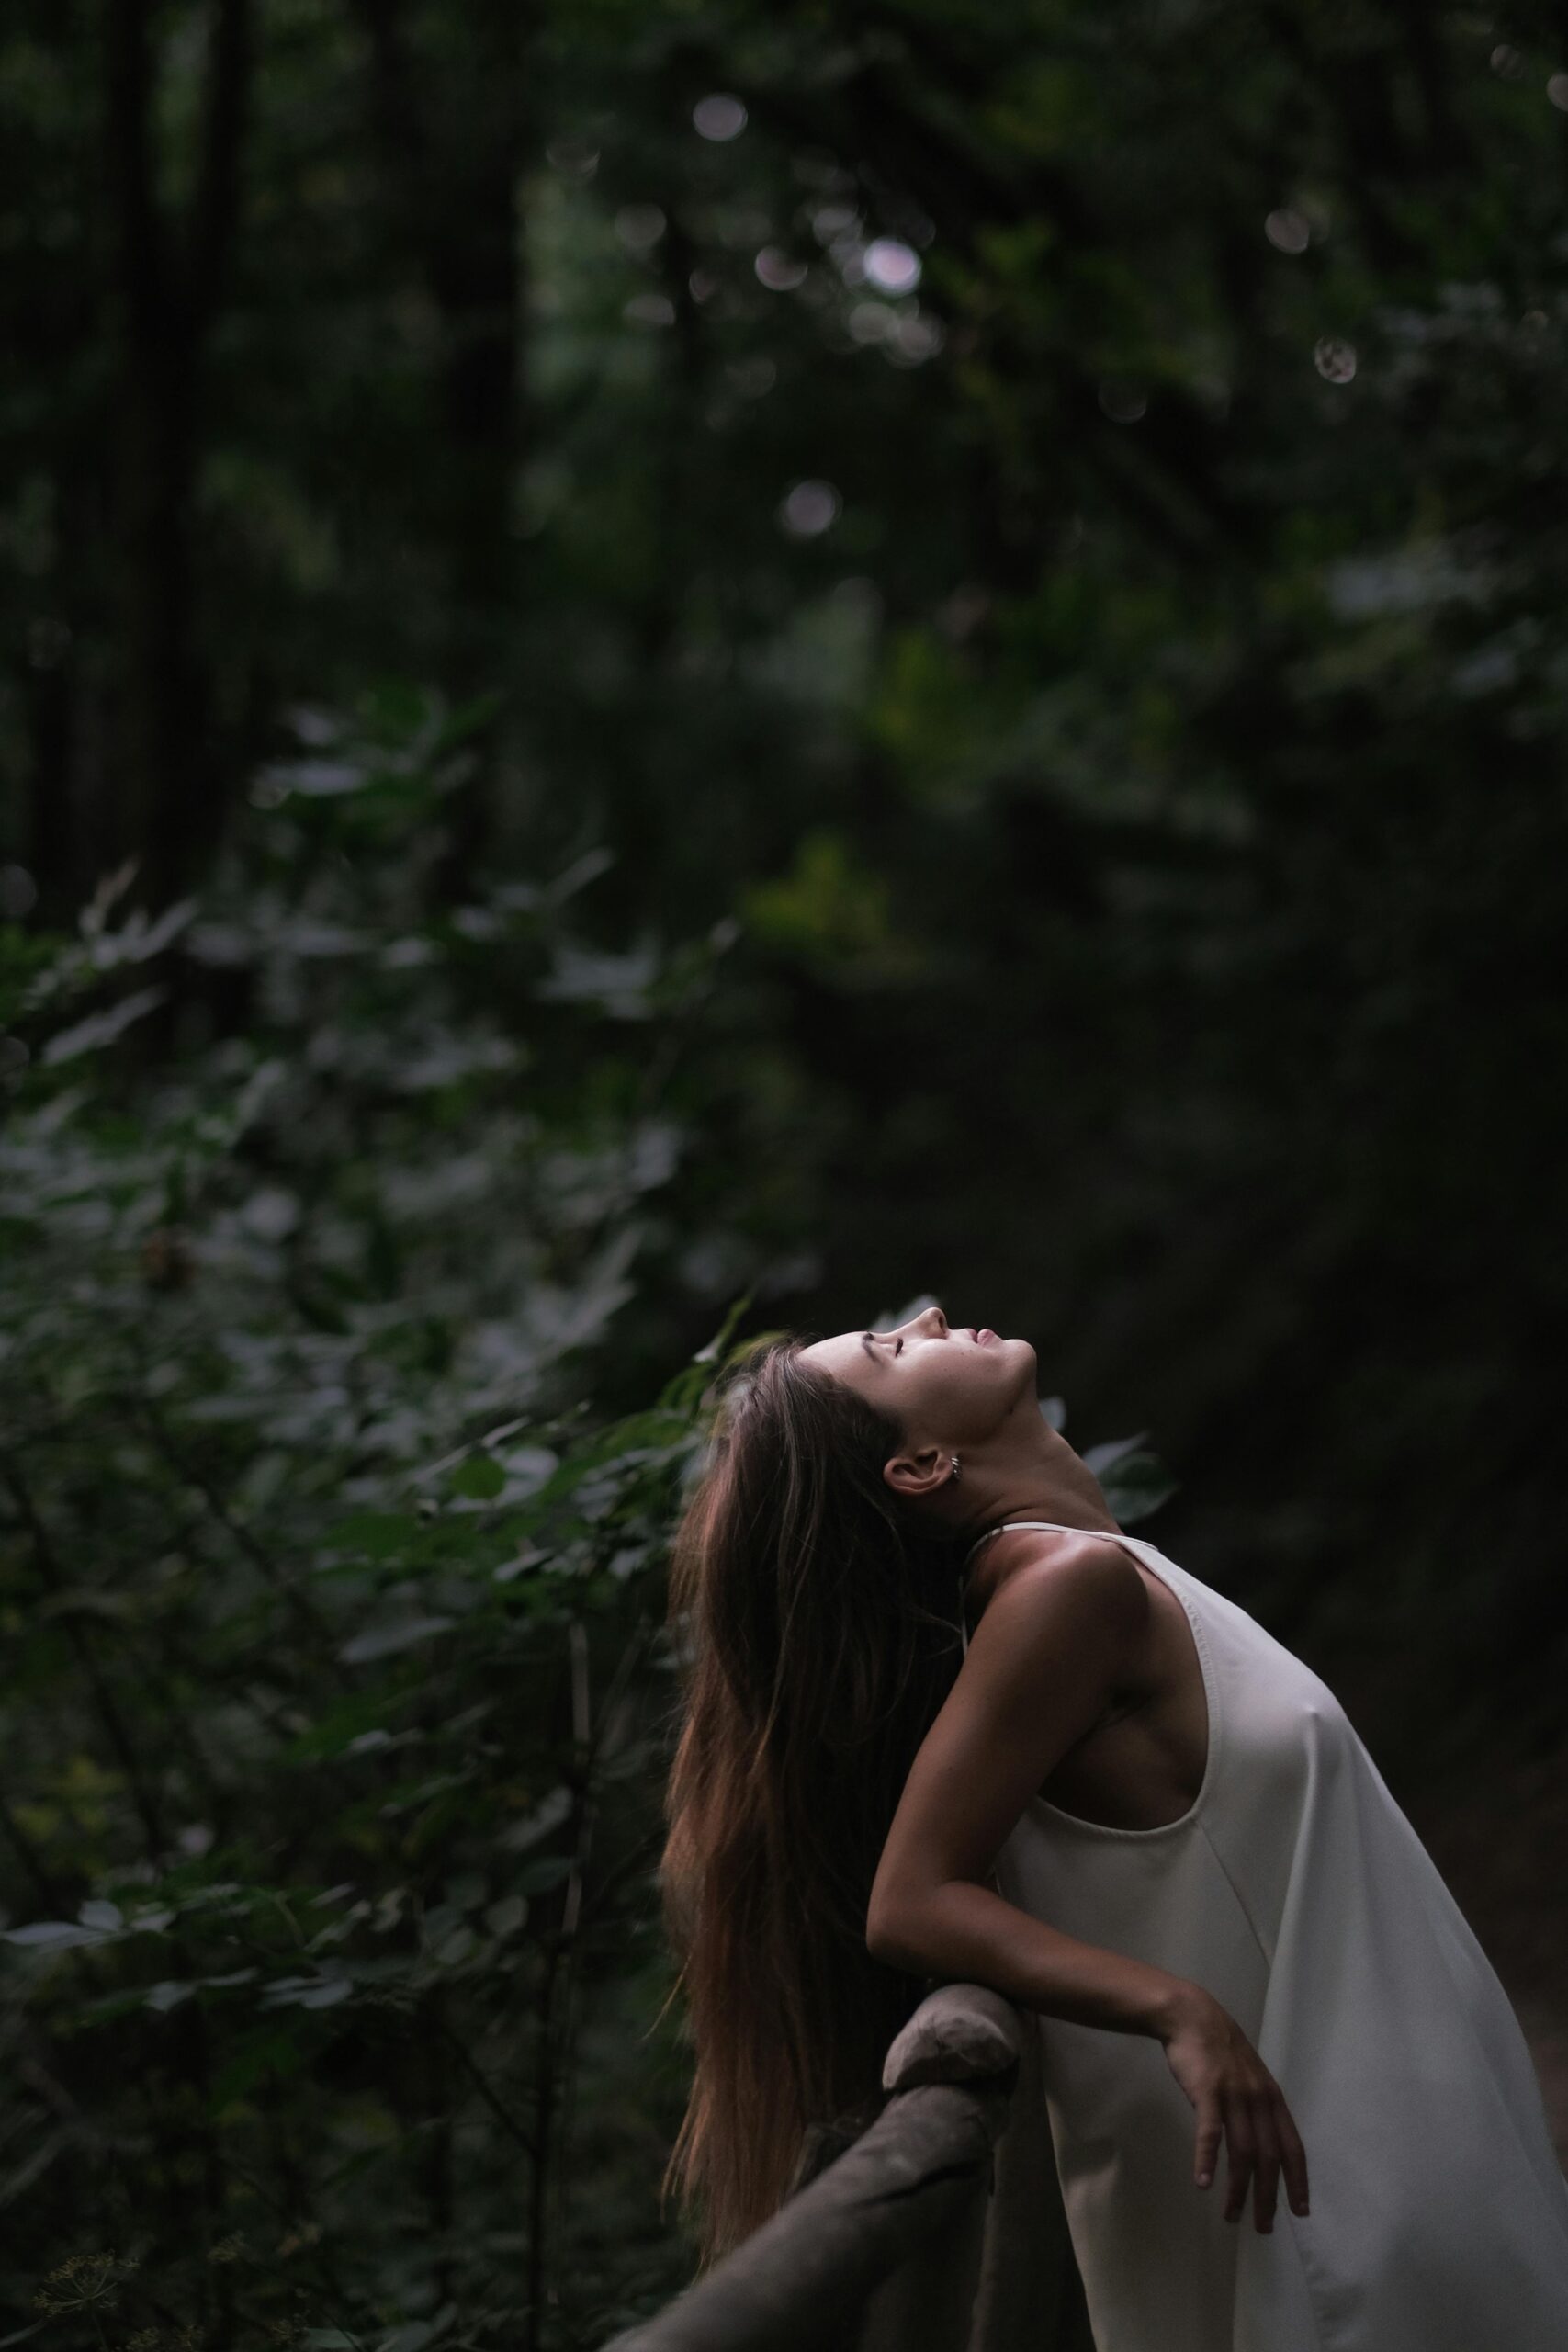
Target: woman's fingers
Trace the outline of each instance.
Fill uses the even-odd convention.
[[[1224,2218],[1227,2222],[1237,2222],[1245,2205],[1254,2161],[1255,2146],[1251,2117],[1246,2100],[1234,2095],[1225,2109],[1225,2128],[1229,2154],[1229,2165]]]
[[[1276,2111],[1275,2125],[1287,2191],[1292,2210],[1303,2217],[1309,2212],[1309,2186],[1305,2152],[1291,2114],[1281,2096]]]
[[[1281,2177],[1293,2212],[1305,2217],[1309,2210],[1307,2165],[1302,2142],[1280,2087],[1234,2026],[1231,2034],[1240,2052],[1188,2049],[1178,2037],[1168,2052],[1177,2079],[1196,2109],[1194,2176],[1198,2188],[1207,2189],[1213,2182],[1223,2145],[1228,2154],[1228,2177],[1224,2212],[1226,2222],[1239,2222],[1251,2196],[1255,2226],[1262,2235],[1273,2232]]]
[[[1254,2223],[1259,2233],[1269,2233],[1273,2226],[1280,2166],[1271,2094],[1263,2094],[1254,2103],[1253,2122],[1256,2154],[1256,2169],[1254,2184]]]

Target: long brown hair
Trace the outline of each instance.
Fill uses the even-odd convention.
[[[911,1760],[956,1676],[959,1660],[958,1542],[912,1522],[880,1475],[903,1436],[897,1421],[799,1356],[807,1339],[791,1334],[753,1343],[722,1379],[708,1456],[673,1537],[669,1612],[682,1673],[681,1724],[667,1790],[660,1889],[695,2061],[689,2101],[663,2181],[688,2217],[698,2213],[704,2268],[766,2219],[785,2196],[807,2125],[874,2114],[886,2044],[920,1996],[924,1982],[871,1959],[863,1941],[870,1886]]]

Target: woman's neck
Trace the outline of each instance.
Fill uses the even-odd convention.
[[[1020,1474],[989,1482],[993,1488],[971,1525],[970,1544],[1009,1521],[1032,1520],[1118,1534],[1121,1531],[1097,1479],[1062,1441],[1056,1441],[1067,1459],[1064,1464],[1059,1455],[1048,1464],[1021,1466]]]

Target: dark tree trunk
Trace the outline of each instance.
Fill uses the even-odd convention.
[[[442,682],[461,697],[506,685],[518,604],[517,543],[511,526],[514,482],[523,450],[524,249],[517,193],[533,118],[530,13],[503,0],[476,0],[465,15],[465,54],[433,81],[414,65],[410,9],[400,0],[359,0],[372,51],[371,98],[389,205],[405,252],[437,308],[443,329],[437,401],[441,446],[432,456],[443,503],[437,527],[446,545],[449,603]],[[489,773],[483,763],[452,816],[452,847],[439,887],[460,892],[494,833]]]
[[[210,740],[205,667],[195,628],[192,500],[201,446],[200,393],[204,360],[224,288],[238,212],[241,144],[250,70],[250,0],[214,0],[197,182],[190,220],[181,228],[158,205],[152,139],[154,86],[151,0],[110,0],[107,21],[106,115],[118,357],[112,451],[114,517],[108,848],[140,859],[140,895],[156,905],[190,882],[222,830],[226,785]]]

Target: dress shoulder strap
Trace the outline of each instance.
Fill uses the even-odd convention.
[[[1056,1532],[1111,1534],[1111,1531],[1081,1529],[1056,1522],[1050,1522],[1032,1520],[999,1522],[984,1533],[964,1555],[964,1567],[976,1552],[998,1533],[1017,1528],[1037,1529]]]
[[[962,1655],[967,1656],[968,1638],[964,1603],[970,1566],[976,1554],[995,1535],[1010,1529],[1021,1528],[1097,1535],[1124,1544],[1137,1544],[1140,1539],[1129,1537],[1120,1531],[1079,1528],[1064,1523],[1028,1520],[1000,1522],[982,1535],[964,1556],[959,1584],[959,1628]]]

